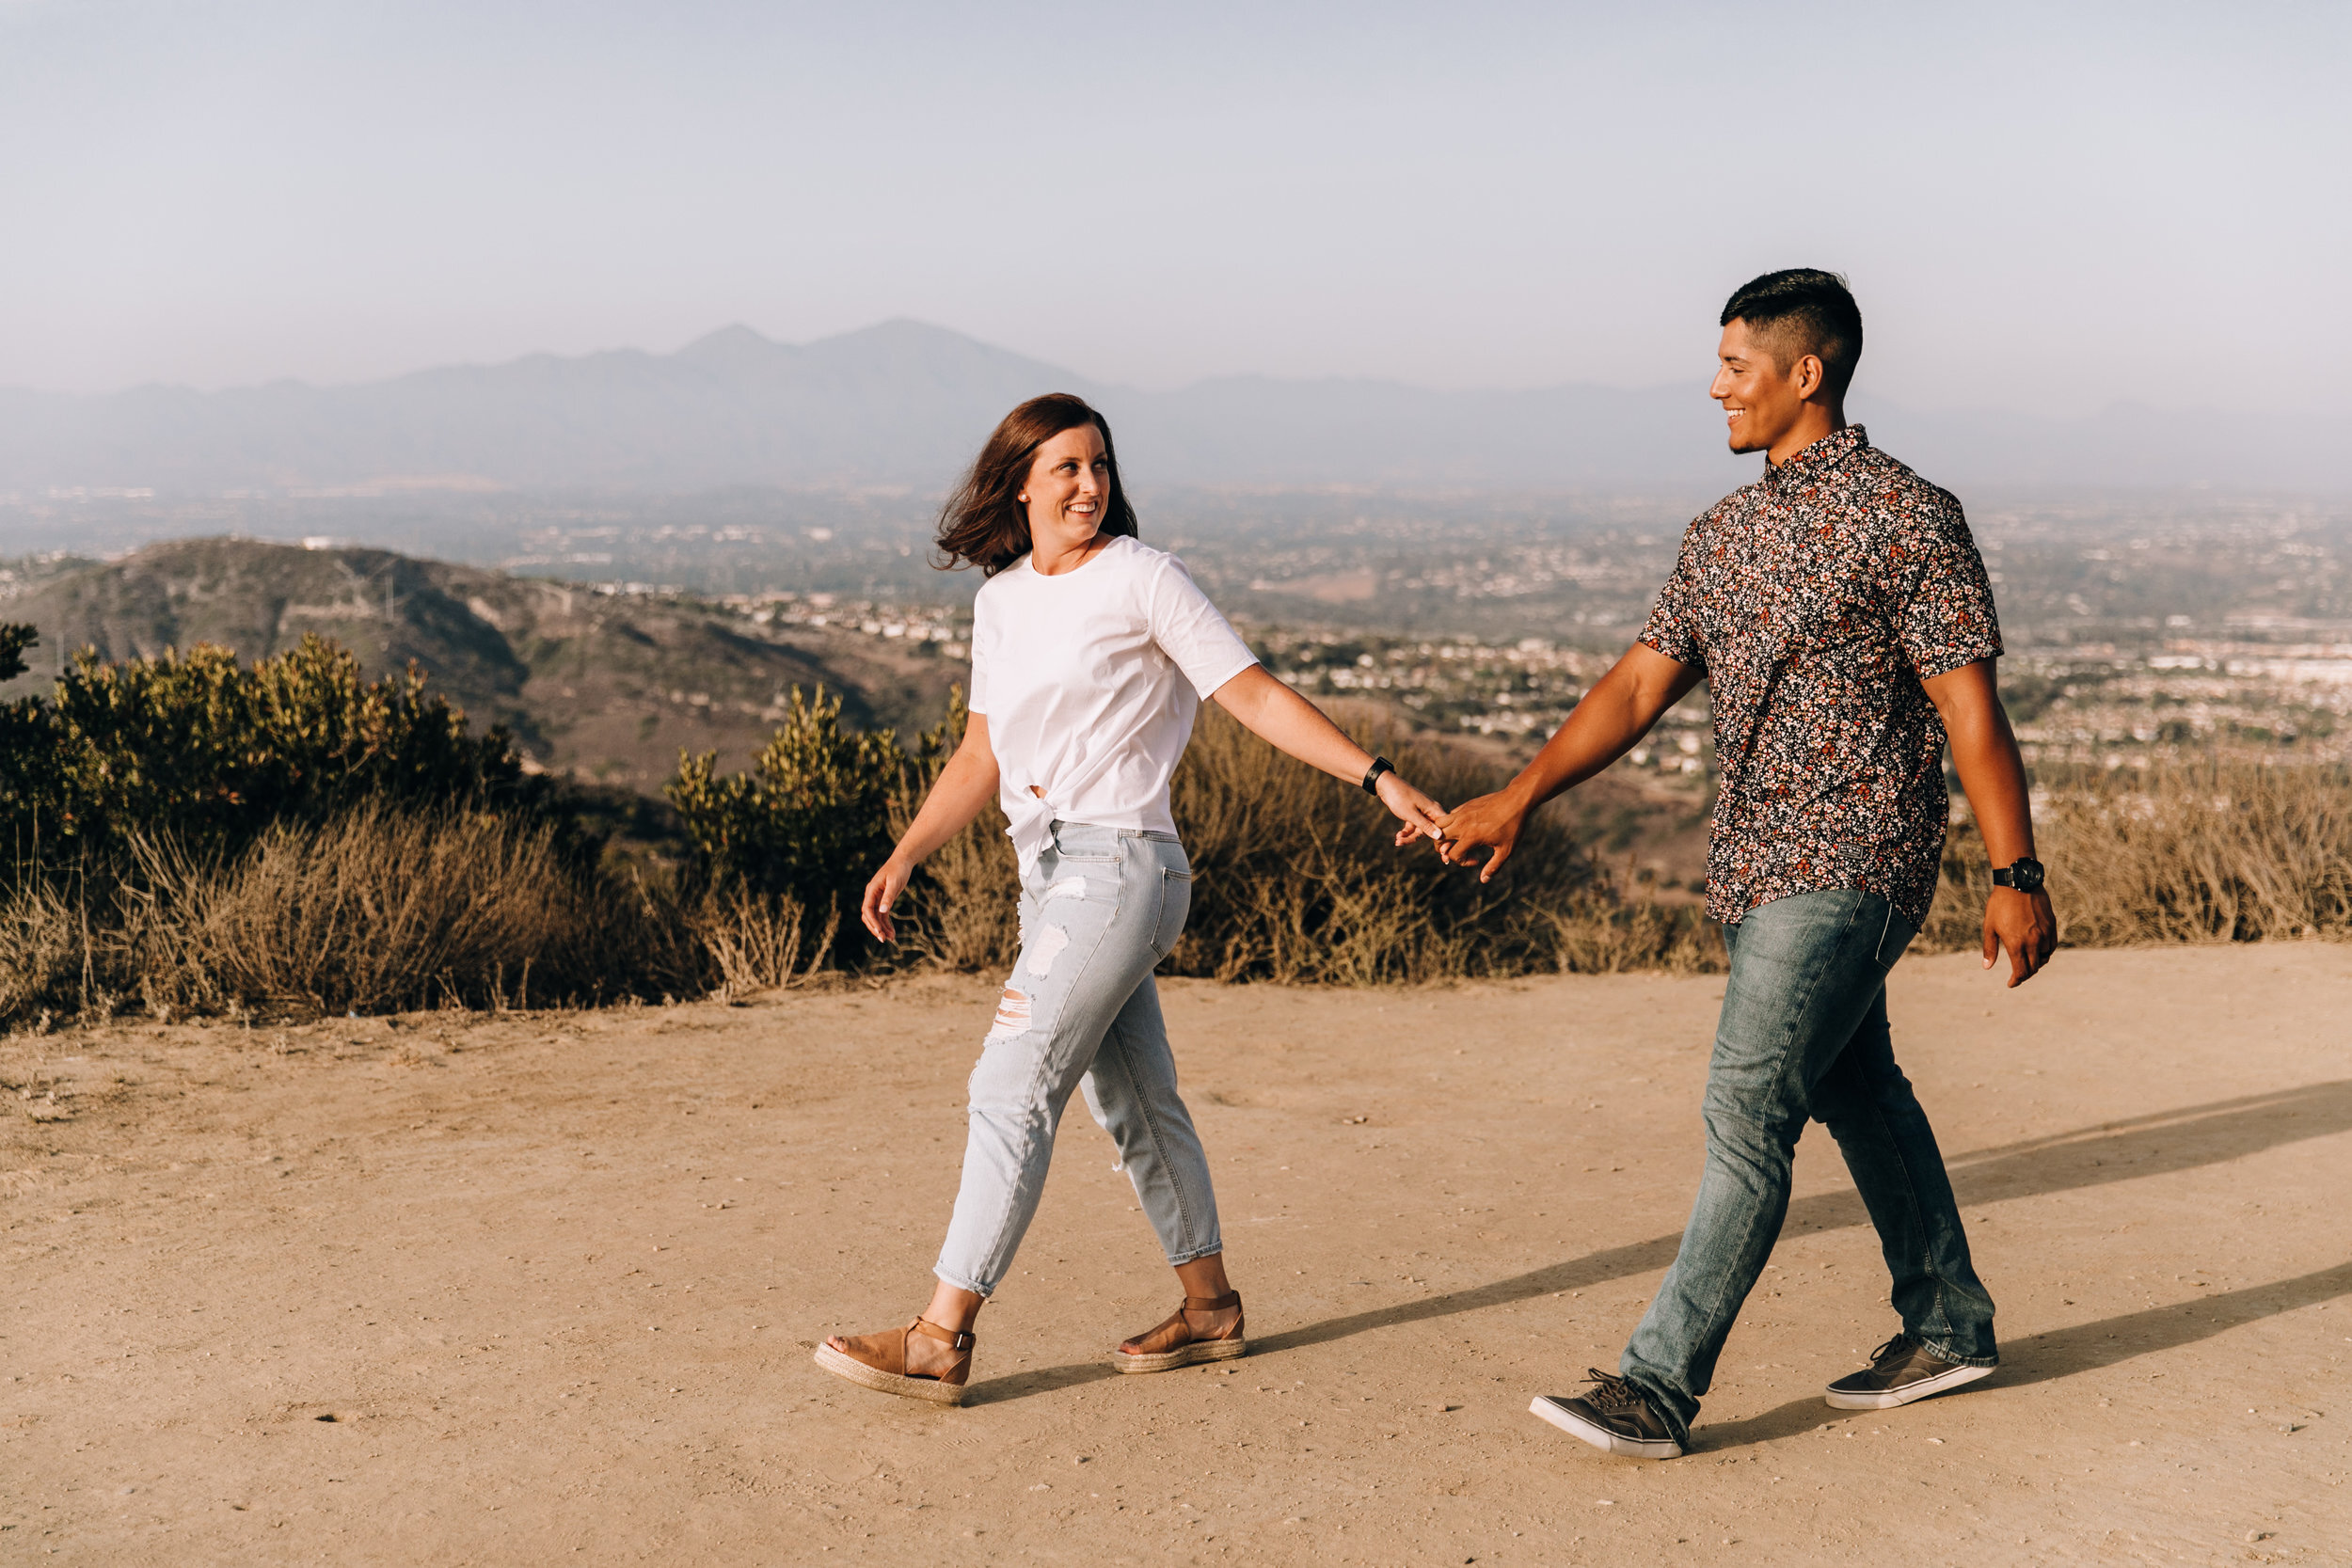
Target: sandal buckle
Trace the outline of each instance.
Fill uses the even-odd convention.
[[[971,1349],[976,1342],[975,1335],[968,1331],[951,1331],[918,1314],[914,1324],[910,1326],[929,1331],[927,1337],[948,1343],[952,1351],[960,1354]]]

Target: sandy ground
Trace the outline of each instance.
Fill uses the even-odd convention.
[[[1893,983],[1900,1052],[1939,1127],[2005,1332],[2005,1367],[1974,1389],[1896,1412],[1843,1417],[1817,1396],[1892,1328],[1874,1241],[1824,1133],[1806,1140],[1788,1231],[1728,1348],[1692,1456],[1663,1465],[1608,1459],[1535,1421],[1525,1405],[1613,1358],[1673,1251],[1699,1162],[1698,1098],[1719,980],[1632,976],[1379,992],[1167,987],[1187,1086],[1211,1148],[1257,1350],[1245,1362],[1148,1378],[1111,1374],[1108,1346],[1169,1311],[1175,1292],[1099,1130],[1074,1117],[1019,1269],[986,1314],[972,1402],[947,1411],[856,1390],[809,1364],[821,1336],[901,1323],[918,1307],[957,1176],[961,1082],[991,1013],[991,984],[951,980],[668,1010],[337,1022],[291,1030],[120,1025],[0,1043],[0,1560],[90,1563],[1111,1562],[2351,1562],[2352,947],[2065,953],[2042,981],[2010,993],[1963,957],[1908,960]]]

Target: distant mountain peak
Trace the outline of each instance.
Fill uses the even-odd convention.
[[[771,340],[746,325],[733,324],[706,334],[676,351],[675,359],[702,364],[738,364],[745,362],[766,362],[796,353],[794,346]]]

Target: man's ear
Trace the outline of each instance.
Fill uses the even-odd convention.
[[[1791,373],[1792,383],[1801,399],[1810,401],[1821,390],[1825,384],[1826,376],[1825,367],[1818,355],[1806,354],[1799,359]]]

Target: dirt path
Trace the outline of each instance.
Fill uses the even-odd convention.
[[[984,1329],[973,1402],[946,1412],[850,1388],[808,1363],[821,1335],[904,1322],[920,1303],[957,1175],[961,1087],[994,988],[963,980],[659,1011],[339,1022],[287,1031],[129,1025],[0,1043],[0,1561],[116,1563],[1453,1562],[2351,1562],[2352,947],[2065,953],[2032,989],[2010,994],[1963,957],[1909,960],[1894,982],[1899,1050],[1939,1126],[2005,1335],[2004,1370],[1968,1392],[1882,1416],[1839,1416],[1816,1392],[1892,1330],[1874,1241],[1825,1135],[1805,1141],[1790,1227],[1724,1359],[1692,1456],[1665,1465],[1606,1460],[1524,1413],[1613,1356],[1670,1258],[1697,1172],[1697,1098],[1720,979],[1585,978],[1383,993],[1168,986],[1170,1022],[1214,1164],[1258,1350],[1243,1363],[1143,1379],[1110,1374],[1108,1345],[1167,1313],[1174,1291],[1100,1132],[1073,1117],[1037,1227]]]

